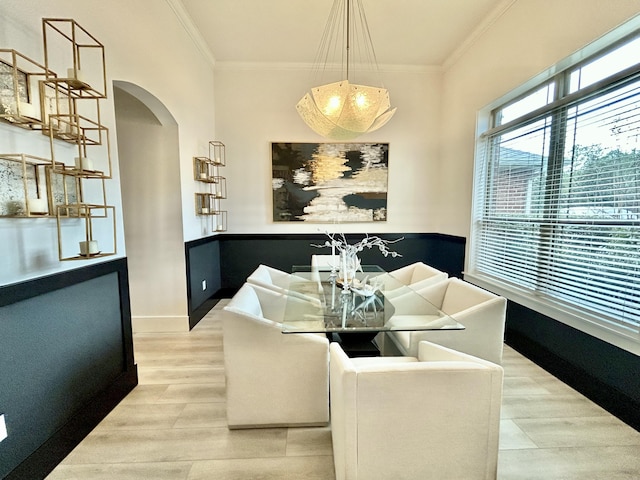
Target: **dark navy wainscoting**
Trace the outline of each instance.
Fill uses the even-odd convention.
[[[76,446],[137,383],[137,370],[134,364],[127,267],[126,259],[120,259],[0,288],[0,412],[5,414],[8,436],[0,445],[0,478],[15,480],[43,478]]]
[[[506,339],[507,343],[518,351],[634,428],[640,431],[640,364],[640,357],[513,302],[509,302],[507,310]]]
[[[320,233],[291,235],[225,235],[221,241],[222,277],[223,288],[237,290],[244,282],[247,276],[261,263],[289,272],[293,265],[309,265],[311,254],[331,254],[330,247],[316,248],[310,244],[323,244],[328,238]],[[460,277],[464,265],[465,245],[465,238],[436,234],[379,234],[371,233],[387,240],[395,240],[399,238],[403,240],[388,246],[392,250],[398,252],[402,257],[383,256],[377,247],[363,250],[359,256],[363,264],[376,264],[389,271],[418,261],[422,261],[453,276]],[[363,234],[346,234],[349,243],[354,243],[364,238]]]
[[[261,263],[286,271],[291,271],[292,266],[309,264],[311,254],[330,254],[330,247],[316,248],[311,244],[323,244],[327,237],[319,232],[318,234],[224,234],[191,241],[185,243],[190,327],[194,326],[219,298],[229,297],[242,286],[246,279]],[[419,233],[399,234],[372,234],[387,240],[395,240],[403,237],[402,241],[389,245],[391,249],[400,253],[402,257],[384,257],[377,248],[363,251],[360,256],[363,263],[380,265],[387,270],[395,269],[418,261],[422,261],[454,276],[461,277],[464,263],[465,238],[437,234]],[[365,234],[350,234],[346,236],[350,243],[360,241]],[[202,279],[215,288],[201,291]]]
[[[217,294],[221,292],[222,287],[221,278],[221,267],[219,237],[213,236],[185,243],[185,251],[187,271],[187,284],[188,300],[189,322],[190,328],[194,327],[197,323],[215,304],[219,298]],[[206,290],[202,289],[202,281],[206,281]]]

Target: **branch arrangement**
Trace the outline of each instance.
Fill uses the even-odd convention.
[[[345,235],[326,232],[323,232],[328,236],[330,240],[325,241],[323,245],[311,244],[312,246],[320,248],[328,247],[332,248],[332,255],[336,249],[339,252],[345,252],[348,256],[355,255],[367,248],[377,247],[384,256],[401,257],[402,255],[389,249],[388,245],[401,241],[404,237],[393,240],[384,240],[377,236],[370,236],[366,233],[364,239],[352,245],[348,244]]]

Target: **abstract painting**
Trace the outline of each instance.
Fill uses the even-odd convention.
[[[273,222],[303,221],[314,223],[376,222],[387,220],[388,159],[389,143],[271,143],[272,157]]]

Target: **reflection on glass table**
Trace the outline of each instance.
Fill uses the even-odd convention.
[[[385,331],[416,330],[460,330],[464,327],[411,289],[377,266],[363,265],[349,285],[344,285],[342,279],[338,278],[337,272],[329,267],[294,266],[289,289],[293,296],[307,298],[307,302],[287,302],[283,322],[283,333],[370,333],[374,334]]]

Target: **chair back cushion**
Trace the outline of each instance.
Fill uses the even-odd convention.
[[[496,295],[472,284],[456,278],[449,281],[447,287],[441,306],[441,310],[449,314],[454,314],[498,297]]]
[[[235,309],[251,315],[255,317],[264,318],[263,312],[259,298],[254,289],[250,284],[245,283],[232,298],[227,305],[230,309]]]

